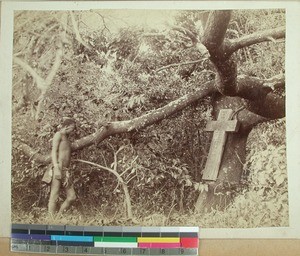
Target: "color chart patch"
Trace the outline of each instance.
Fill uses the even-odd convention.
[[[47,253],[58,254],[73,254],[96,255],[192,255],[190,256],[198,255],[199,240],[198,235],[199,227],[124,227],[118,226],[114,227],[90,226],[72,226],[50,225],[20,224],[12,224],[11,245],[11,250],[19,252]]]

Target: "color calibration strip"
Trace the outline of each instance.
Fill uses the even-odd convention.
[[[103,226],[73,226],[51,225],[21,224],[12,224],[11,245],[11,250],[19,252],[47,253],[58,254],[74,254],[97,255],[189,255],[193,256],[198,254],[199,239],[198,237],[199,227],[131,227],[113,226],[107,227]]]

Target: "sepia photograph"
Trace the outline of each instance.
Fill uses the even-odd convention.
[[[158,9],[92,9],[88,10],[62,11],[14,10],[12,72],[12,154],[11,177],[11,223],[113,226],[198,226],[204,228],[234,228],[289,227],[289,209],[286,147],[285,54],[286,14],[285,9],[186,10]]]

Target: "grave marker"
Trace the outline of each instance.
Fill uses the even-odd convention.
[[[217,121],[209,121],[206,126],[205,131],[214,131],[213,135],[205,168],[203,172],[203,176],[202,179],[205,180],[216,181],[219,171],[220,166],[222,159],[224,149],[226,142],[228,132],[237,132],[239,127],[238,120],[230,120],[233,113],[233,109],[221,109],[219,113]]]

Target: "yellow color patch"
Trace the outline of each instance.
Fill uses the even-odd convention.
[[[169,237],[138,237],[137,240],[138,238],[138,243],[178,243],[180,242],[180,238],[174,237],[176,238],[172,237],[168,238]]]

